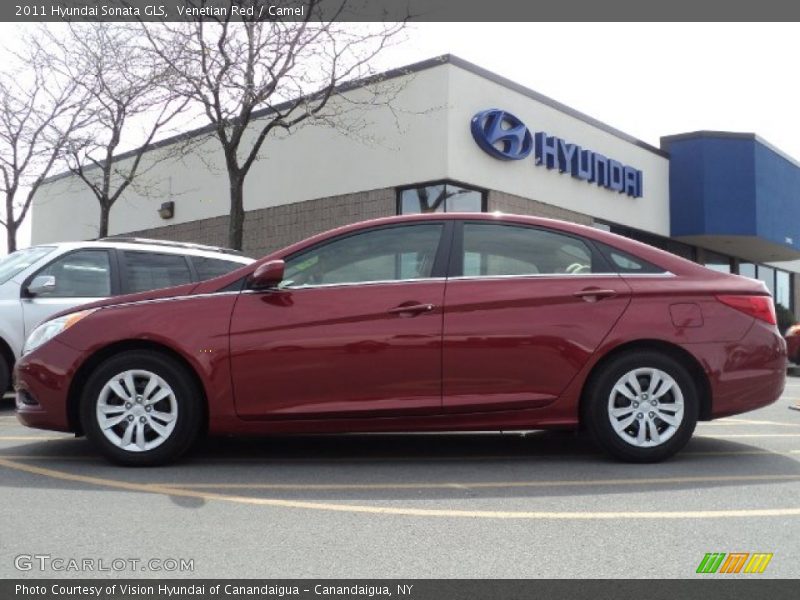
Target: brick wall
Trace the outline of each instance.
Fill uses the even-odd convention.
[[[590,216],[522,197],[498,191],[490,190],[488,194],[488,212],[498,211],[506,213],[528,215],[547,218],[559,219],[586,225],[591,225],[593,220]]]
[[[396,211],[396,197],[394,188],[381,189],[323,198],[246,212],[244,228],[244,253],[249,256],[258,257],[320,232],[339,226],[373,218],[394,215]],[[227,247],[228,217],[224,216],[124,233],[129,236],[197,243]]]
[[[320,232],[339,226],[373,218],[394,215],[396,211],[396,194],[393,187],[323,198],[250,211],[246,213],[244,229],[244,253],[249,256],[258,257]],[[222,216],[130,232],[123,235],[205,244],[217,246],[227,246],[228,216]],[[553,218],[589,225],[593,222],[590,216],[503,192],[489,191],[488,200],[488,210]]]

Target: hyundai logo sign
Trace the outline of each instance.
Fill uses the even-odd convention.
[[[510,113],[497,109],[489,109],[477,113],[471,120],[471,133],[476,142],[488,155],[501,160],[518,160],[526,158],[534,148],[535,165],[543,165],[548,169],[558,168],[561,173],[569,172],[571,176],[632,197],[641,197],[643,182],[642,171],[575,144],[570,143],[561,138],[548,135],[544,132],[537,132],[533,135],[521,120]]]
[[[480,147],[493,157],[503,160],[519,160],[528,156],[532,150],[533,140],[531,133],[527,128],[518,118],[511,114],[497,109],[490,109],[478,113],[472,118],[471,129],[473,137]]]

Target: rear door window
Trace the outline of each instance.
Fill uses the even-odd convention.
[[[608,271],[602,260],[598,260],[587,243],[578,238],[549,230],[523,226],[488,223],[465,223],[463,230],[463,277],[476,277],[546,275],[575,275]]]
[[[122,251],[124,267],[123,274],[123,285],[127,293],[134,293],[169,287],[192,282],[191,272],[186,257],[176,254],[165,254],[135,251]]]

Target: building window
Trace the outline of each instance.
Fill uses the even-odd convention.
[[[707,250],[703,250],[704,265],[708,268],[719,272],[730,273],[732,272],[731,265],[731,260],[728,256]]]
[[[756,272],[754,263],[741,262],[740,261],[738,269],[738,274],[742,276],[748,277],[752,279],[756,279]]]
[[[792,308],[791,295],[791,274],[785,271],[777,270],[776,273],[775,300],[776,304],[779,304],[786,308],[790,309]]]
[[[762,265],[757,265],[757,279],[758,279],[765,283],[771,295],[775,298],[775,269]]]
[[[756,279],[764,282],[773,298],[776,305],[780,305],[790,310],[794,310],[792,294],[792,274],[775,268],[759,264],[739,262],[738,274],[752,279]]]
[[[609,229],[613,233],[618,234],[669,252],[685,259],[695,261],[696,255],[694,247],[671,239],[662,237],[628,227],[612,224]]]
[[[398,188],[398,203],[397,210],[398,214],[411,214],[445,212],[486,212],[486,195],[484,191],[451,182],[443,181],[402,188]]]

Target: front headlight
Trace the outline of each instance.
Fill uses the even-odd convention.
[[[45,322],[36,327],[27,339],[23,349],[23,355],[31,352],[95,311],[97,309],[89,309],[68,314]]]

